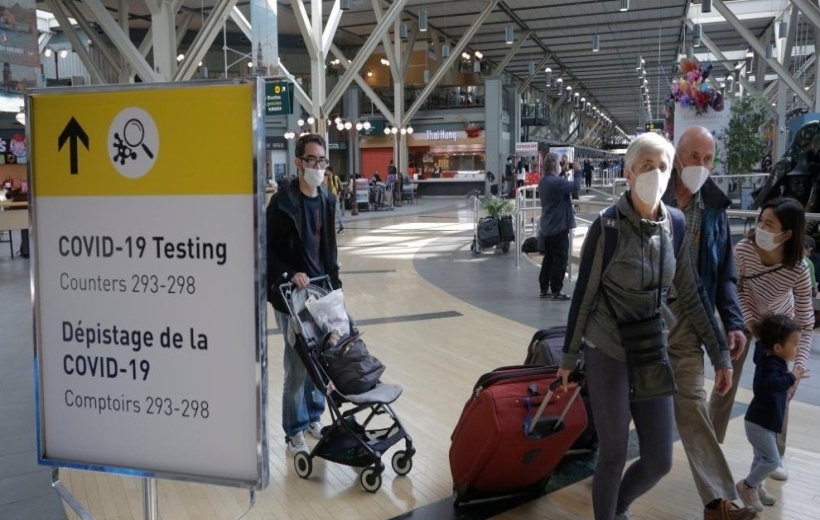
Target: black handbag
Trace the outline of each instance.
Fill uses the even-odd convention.
[[[661,314],[661,296],[663,289],[663,274],[664,242],[663,233],[661,233],[660,262],[660,271],[656,312],[654,316],[640,320],[617,324],[621,344],[625,351],[629,380],[630,401],[636,402],[675,394],[677,390],[674,374],[668,354],[667,328]],[[604,298],[615,320],[616,315],[605,289],[603,289]]]

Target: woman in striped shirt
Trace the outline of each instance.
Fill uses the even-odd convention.
[[[803,249],[805,229],[805,215],[803,206],[793,198],[779,197],[768,201],[762,206],[755,231],[738,243],[734,250],[738,279],[738,293],[748,337],[759,338],[757,326],[767,314],[784,314],[794,318],[801,328],[795,366],[808,370],[807,362],[813,341],[814,314],[812,300],[812,291],[809,270],[803,262]],[[719,441],[723,442],[730,417],[736,391],[748,349],[734,363],[734,382],[730,391],[722,396],[713,391],[710,401],[710,416]],[[788,404],[782,430],[777,438],[778,448],[783,459],[787,429]],[[785,481],[787,475],[784,463],[771,477]],[[789,390],[788,399],[792,398],[797,387],[798,382]]]

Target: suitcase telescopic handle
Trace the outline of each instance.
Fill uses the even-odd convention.
[[[558,420],[552,428],[555,432],[564,421],[573,404],[577,398],[586,379],[585,374],[578,370],[574,370],[569,377],[569,381],[577,383],[575,390],[565,406]],[[555,393],[562,385],[562,380],[558,378],[550,384],[548,393],[542,401],[534,417],[529,426],[527,433],[529,436],[533,432],[547,405]]]

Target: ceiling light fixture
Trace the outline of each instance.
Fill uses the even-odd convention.
[[[629,0],[620,0],[620,4],[619,11],[624,12],[629,10]]]
[[[784,21],[781,21],[778,26],[778,37],[782,39],[787,38],[788,34],[788,22]]]
[[[507,45],[512,45],[514,42],[514,26],[512,23],[508,23],[505,28],[505,41]]]
[[[442,58],[448,58],[450,55],[450,51],[451,49],[449,43],[446,43],[442,45],[441,54]]]
[[[406,22],[402,22],[399,28],[399,37],[406,40],[408,37],[408,25]]]
[[[698,48],[701,44],[702,32],[702,25],[700,24],[696,24],[694,25],[693,36],[693,45]]]
[[[428,28],[428,14],[426,9],[422,9],[419,13],[418,20],[418,30],[421,32],[427,32]]]
[[[710,13],[712,10],[712,0],[702,0],[701,7],[701,12],[704,13]]]
[[[593,34],[592,45],[592,52],[598,52],[600,49],[600,36],[598,33],[594,33],[596,34]]]
[[[350,0],[340,0],[340,10],[345,11],[350,9]]]

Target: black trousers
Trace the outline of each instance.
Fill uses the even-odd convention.
[[[554,294],[561,292],[569,258],[569,237],[568,230],[554,235],[539,237],[540,244],[539,250],[544,253],[539,279],[540,289],[542,292],[549,291]]]

